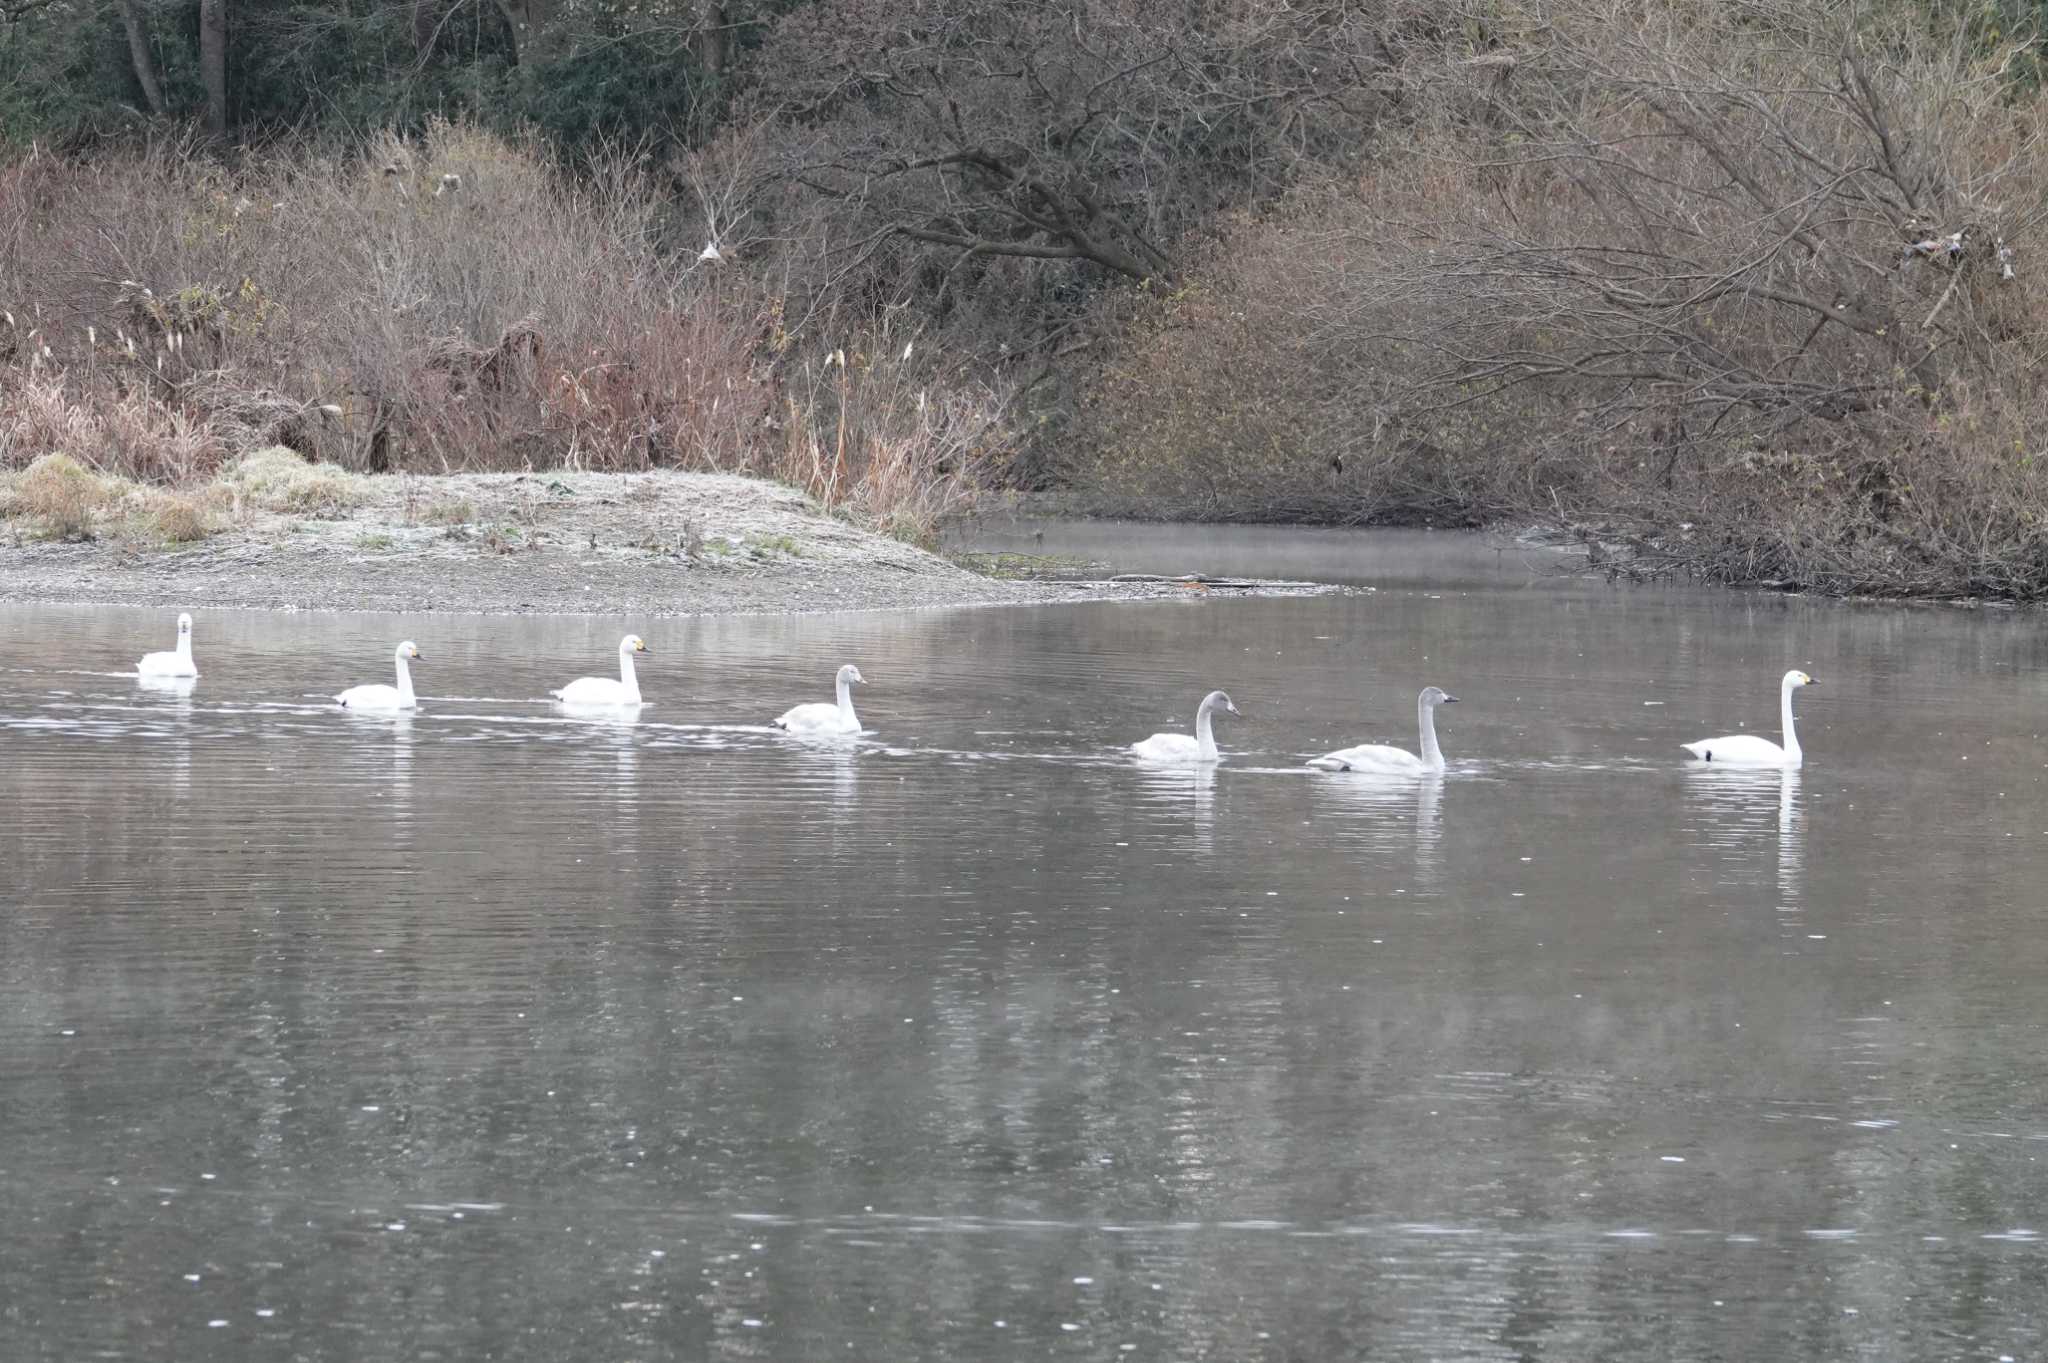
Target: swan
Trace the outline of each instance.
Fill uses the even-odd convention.
[[[408,667],[408,659],[421,660],[423,656],[411,640],[398,644],[395,655],[397,687],[369,684],[352,687],[335,696],[336,701],[346,709],[362,711],[399,711],[417,709],[417,704]]]
[[[774,720],[773,725],[790,733],[811,734],[853,734],[861,730],[851,699],[851,684],[866,684],[858,668],[849,664],[839,668],[835,678],[836,704],[817,702],[795,706]]]
[[[1141,758],[1155,762],[1204,763],[1220,761],[1220,756],[1213,737],[1212,716],[1219,709],[1235,716],[1243,717],[1227,693],[1217,689],[1204,697],[1196,713],[1194,737],[1179,733],[1158,733],[1131,745],[1131,751]]]
[[[175,649],[171,651],[153,652],[144,655],[137,664],[138,675],[148,677],[196,677],[198,673],[193,657],[191,640],[192,618],[189,613],[181,613],[177,619],[177,636]]]
[[[1784,746],[1753,735],[1741,734],[1703,740],[1680,745],[1702,761],[1737,766],[1796,768],[1802,766],[1803,756],[1794,728],[1793,695],[1796,688],[1817,684],[1807,673],[1796,669],[1786,672],[1781,683],[1781,717]]]
[[[1430,685],[1419,694],[1417,704],[1421,754],[1420,758],[1402,749],[1388,745],[1368,744],[1335,751],[1309,760],[1305,765],[1323,770],[1405,775],[1442,774],[1445,770],[1445,762],[1437,740],[1434,723],[1434,711],[1440,704],[1457,703],[1458,698]]]
[[[618,680],[599,677],[585,677],[574,680],[561,689],[549,692],[557,701],[567,706],[636,706],[642,703],[633,662],[633,654],[650,652],[643,639],[633,633],[622,637],[618,647],[620,676]]]

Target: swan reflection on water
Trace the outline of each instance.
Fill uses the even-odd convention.
[[[1183,812],[1189,817],[1196,850],[1205,853],[1213,849],[1213,827],[1218,768],[1214,762],[1182,763],[1142,762],[1137,767],[1144,795],[1149,803],[1178,814]]]
[[[135,676],[138,690],[151,693],[166,694],[190,699],[196,686],[196,676],[173,676],[142,673]]]
[[[1775,830],[1776,879],[1781,911],[1798,908],[1804,860],[1804,816],[1800,768],[1739,767],[1699,763],[1684,768],[1687,793],[1697,802],[1702,817],[1693,830],[1703,845],[1726,848],[1753,848],[1761,834]]]
[[[1440,849],[1443,830],[1442,803],[1445,778],[1435,772],[1417,777],[1388,772],[1352,771],[1314,780],[1314,791],[1319,804],[1342,804],[1367,817],[1358,820],[1358,835],[1391,851],[1412,850],[1416,870],[1428,880],[1441,870]]]
[[[163,708],[179,721],[173,737],[173,754],[170,777],[171,792],[181,799],[189,794],[191,782],[193,695],[197,679],[192,675],[176,676],[143,672],[136,676],[138,691],[164,697]],[[188,632],[181,637],[190,638]]]

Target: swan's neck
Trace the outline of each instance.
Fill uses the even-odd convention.
[[[842,728],[856,728],[858,724],[851,697],[851,679],[841,677],[836,680],[836,694],[838,721]]]
[[[623,649],[620,652],[620,681],[630,703],[637,703],[640,698],[636,674],[631,651]]]
[[[1203,761],[1217,760],[1218,753],[1213,734],[1211,709],[1205,705],[1198,709],[1195,726],[1197,745],[1197,759]]]
[[[1789,680],[1781,687],[1781,715],[1784,751],[1789,759],[1796,761],[1802,756],[1795,730],[1793,700],[1794,686]]]
[[[1434,708],[1425,702],[1418,701],[1418,720],[1422,761],[1429,768],[1440,771],[1446,766],[1440,749],[1434,725]]]
[[[192,656],[191,636],[189,632],[179,632],[175,648],[176,655],[181,659],[190,660]]]
[[[395,657],[397,688],[403,705],[410,706],[415,703],[415,695],[406,657],[402,653]]]

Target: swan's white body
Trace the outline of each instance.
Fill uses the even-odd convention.
[[[1232,715],[1240,714],[1228,694],[1219,690],[1206,695],[1197,709],[1194,736],[1177,733],[1158,733],[1131,745],[1131,752],[1148,761],[1166,763],[1212,763],[1221,760],[1213,735],[1213,714],[1219,708]]]
[[[379,684],[358,685],[336,695],[335,699],[343,708],[359,711],[401,711],[417,709],[417,704],[408,667],[408,660],[422,657],[416,645],[409,640],[398,645],[394,653],[397,683],[396,687]]]
[[[847,664],[838,670],[835,680],[836,704],[808,703],[791,708],[773,721],[774,726],[794,734],[852,734],[860,732],[861,726],[851,701],[851,685],[866,683],[856,666]]]
[[[189,678],[198,676],[191,645],[192,617],[187,612],[178,616],[176,645],[173,651],[152,652],[142,656],[137,665],[138,674],[145,677]]]
[[[648,652],[647,648],[640,636],[629,634],[621,640],[618,650],[620,673],[619,679],[592,677],[580,678],[549,694],[565,706],[636,706],[643,703],[634,668],[633,655],[637,652]]]
[[[1738,734],[1687,743],[1680,745],[1701,761],[1732,766],[1798,768],[1803,764],[1803,754],[1796,735],[1792,696],[1797,688],[1816,683],[1809,675],[1799,670],[1787,671],[1781,683],[1781,722],[1784,741],[1783,745],[1752,735]]]
[[[1391,745],[1366,744],[1339,750],[1308,760],[1306,765],[1324,770],[1417,776],[1443,773],[1446,768],[1434,728],[1434,710],[1441,703],[1457,703],[1457,698],[1433,686],[1421,691],[1417,704],[1421,757]]]

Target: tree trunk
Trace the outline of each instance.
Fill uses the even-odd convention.
[[[227,0],[200,0],[200,72],[206,98],[206,125],[209,135],[217,140],[225,140],[227,133],[227,96],[226,55],[228,22]]]
[[[698,55],[705,72],[715,80],[723,74],[727,56],[726,7],[722,0],[703,0],[698,35]]]
[[[521,40],[520,21],[508,0],[495,0],[496,9],[505,25],[509,50],[509,64],[516,67],[520,64],[521,57],[520,44]]]
[[[137,0],[119,0],[119,8],[126,33],[132,66],[150,112],[154,116],[160,118],[167,116],[168,109],[162,90],[154,55],[150,47]]]

